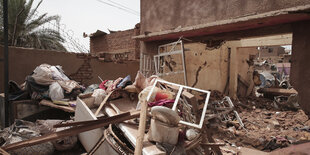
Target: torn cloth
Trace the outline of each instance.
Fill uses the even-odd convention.
[[[119,78],[115,80],[106,80],[102,82],[99,86],[99,88],[100,88],[107,91],[105,92],[108,93],[116,89],[118,84],[121,82],[123,78]]]
[[[148,103],[149,108],[150,107],[157,106],[162,106],[169,107],[176,101],[173,99],[162,99],[160,100]]]

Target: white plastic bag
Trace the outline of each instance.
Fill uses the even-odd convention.
[[[106,94],[105,90],[101,89],[95,89],[92,95],[92,97],[96,98],[95,99],[94,103],[95,105],[99,106],[104,99],[106,95]]]
[[[64,97],[64,93],[62,87],[57,83],[59,82],[53,82],[49,87],[49,96],[52,100],[53,101],[58,101],[63,99]]]
[[[70,80],[64,73],[64,71],[63,71],[61,66],[57,65],[59,66],[52,66],[51,65],[50,70],[52,73],[53,79],[57,80],[61,80],[65,81]]]
[[[33,74],[32,76],[37,84],[44,85],[49,85],[56,81],[53,78],[53,74],[50,69],[51,66],[47,64],[41,64],[40,66],[36,67],[34,71],[33,70]]]

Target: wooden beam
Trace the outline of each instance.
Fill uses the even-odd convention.
[[[278,96],[280,95],[289,96],[293,94],[298,94],[298,93],[295,89],[291,88],[293,89],[276,88],[262,88],[258,89],[259,94],[260,93],[264,93],[273,95]]]
[[[241,45],[240,41],[230,41],[226,43],[231,50],[230,67],[229,84],[229,96],[234,99],[238,98],[237,97],[237,93],[238,75],[238,54],[237,56],[238,47],[242,46]]]
[[[124,121],[139,117],[140,113],[140,111],[136,111],[132,112],[128,112],[110,117],[104,119],[93,121],[88,121],[88,123],[84,123],[84,125],[72,127],[72,128],[44,135],[39,137],[35,137],[35,138],[19,142],[7,145],[1,148],[7,151],[13,150],[24,147],[28,147],[34,145],[39,144],[50,141],[65,137],[70,136],[76,135],[80,133],[98,128],[101,128],[107,125],[112,124],[120,123]]]
[[[245,39],[241,39],[241,47],[250,47],[267,46],[284,45],[291,45],[292,43],[292,33],[290,33],[288,34],[277,35],[262,37],[251,38]]]
[[[10,154],[1,148],[0,149],[0,154],[3,155],[10,155]]]
[[[148,109],[147,101],[145,100],[143,100],[140,102],[141,106],[141,113],[139,121],[138,134],[136,142],[136,146],[135,148],[134,155],[140,155],[142,154],[143,142],[144,137],[145,133],[147,117],[147,107]]]

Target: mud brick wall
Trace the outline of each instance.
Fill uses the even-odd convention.
[[[115,79],[119,77],[124,77],[130,74],[134,78],[139,68],[139,61],[124,61],[121,63],[110,62],[106,62],[102,61],[95,56],[88,54],[81,54],[55,51],[34,49],[28,48],[23,48],[9,47],[9,79],[15,81],[19,84],[22,84],[24,81],[26,76],[31,74],[36,67],[44,63],[52,65],[61,65],[66,74],[69,78],[81,83],[86,86],[95,83],[99,83],[101,82],[98,77],[99,76],[103,79]],[[3,92],[3,83],[4,81],[3,76],[0,76],[0,92]],[[0,62],[0,75],[4,75],[3,66],[3,62]],[[0,55],[3,55],[3,46],[0,46]]]
[[[123,31],[119,31],[108,34],[103,34],[98,36],[90,37],[90,51],[92,54],[99,55],[99,53],[126,53],[128,58],[128,60],[135,60],[139,59],[139,53],[140,45],[139,41],[132,39],[132,37],[138,35],[140,30],[137,26],[136,28]]]
[[[93,78],[92,75],[93,71],[90,63],[91,61],[92,56],[83,54],[77,54],[77,58],[82,59],[84,60],[83,64],[78,68],[77,72],[73,73],[70,76],[69,74],[69,78],[79,82],[82,84],[88,83],[87,82],[87,81],[92,79]]]

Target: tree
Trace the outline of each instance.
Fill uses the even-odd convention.
[[[10,46],[25,47],[37,48],[42,49],[57,50],[66,51],[66,48],[62,44],[65,40],[61,37],[60,33],[56,30],[48,28],[44,28],[44,25],[48,23],[53,23],[57,25],[59,24],[60,17],[56,15],[54,16],[47,16],[47,13],[37,16],[37,10],[42,2],[42,0],[38,3],[39,4],[32,9],[33,1],[35,0],[28,0],[28,2],[25,0],[8,0],[8,33],[9,35],[8,40]],[[0,40],[3,45],[3,8],[3,2],[1,1],[0,11],[1,15],[0,28]]]

